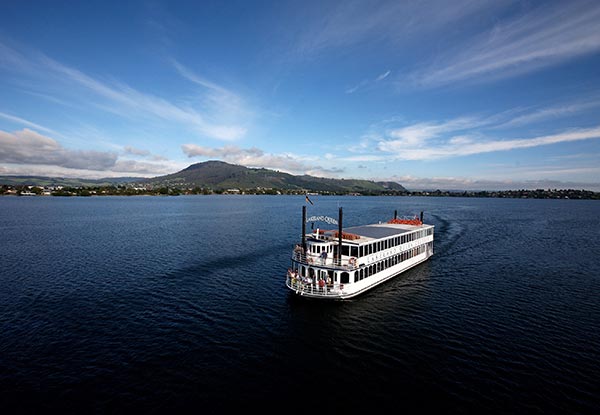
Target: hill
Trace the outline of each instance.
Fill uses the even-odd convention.
[[[306,175],[297,176],[277,171],[261,168],[249,168],[220,161],[208,161],[191,165],[185,169],[173,174],[147,179],[142,182],[154,187],[201,188],[207,188],[215,190],[225,190],[233,188],[240,189],[274,189],[286,191],[312,191],[316,192],[378,194],[386,192],[402,192],[407,189],[395,182],[376,182],[367,180],[322,178]]]

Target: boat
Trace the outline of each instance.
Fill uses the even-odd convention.
[[[320,299],[343,300],[357,296],[423,262],[433,255],[434,225],[423,224],[423,211],[419,217],[405,218],[398,218],[396,210],[393,218],[388,221],[346,228],[342,227],[343,212],[340,206],[338,220],[325,216],[316,216],[306,219],[306,206],[302,208],[302,239],[300,244],[296,244],[292,252],[291,265],[288,269],[286,277],[286,285],[293,293],[303,297]],[[338,225],[338,229],[314,229],[315,222]],[[313,223],[313,231],[306,233],[306,223]]]

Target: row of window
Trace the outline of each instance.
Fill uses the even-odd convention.
[[[356,282],[380,272],[386,269],[394,266],[413,257],[426,252],[427,247],[432,249],[433,245],[433,241],[401,253],[363,268],[356,272],[355,277],[355,282]]]
[[[361,257],[369,255],[391,248],[416,240],[433,234],[433,228],[429,228],[419,231],[401,235],[396,237],[383,240],[360,246],[353,246],[343,245],[342,250],[342,255],[357,257]]]
[[[418,231],[379,241],[364,245],[359,246],[343,245],[342,248],[342,255],[356,257],[356,258],[366,256],[416,240],[433,234],[433,228],[430,228]],[[322,252],[333,253],[333,246],[329,245],[322,246],[317,244],[314,244],[308,248],[313,254],[321,254]]]
[[[373,275],[398,264],[422,253],[426,252],[427,248],[433,249],[433,242],[426,243],[410,250],[406,251],[365,267],[361,267],[355,274],[354,281],[356,282]],[[302,276],[308,276],[312,278],[321,278],[326,279],[327,277],[331,278],[333,282],[337,282],[337,278],[335,274],[332,270],[326,270],[328,271],[318,269],[315,271],[312,267],[299,266],[293,261],[292,266],[293,270],[297,272]],[[340,283],[349,283],[349,272],[344,272],[340,274]]]

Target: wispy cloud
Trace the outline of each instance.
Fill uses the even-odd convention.
[[[550,135],[527,138],[522,138],[502,140],[477,140],[466,136],[462,137],[453,137],[442,142],[430,145],[424,142],[408,148],[402,140],[387,140],[379,143],[379,149],[384,152],[393,153],[397,159],[410,160],[426,160],[495,152],[535,147],[566,142],[595,139],[600,138],[600,126],[588,129],[578,129]]]
[[[303,27],[299,34],[294,31],[295,41],[294,53],[298,56],[306,58],[333,48],[341,48],[367,41],[386,42],[397,44],[418,34],[435,32],[483,10],[492,10],[507,2],[503,0],[491,1],[480,1],[458,0],[453,2],[450,8],[444,0],[429,0],[424,2],[390,1],[368,1],[319,2],[308,7],[302,4],[303,10],[299,12],[303,17]]]
[[[16,116],[0,112],[0,117],[20,125],[33,128],[44,132],[52,134],[59,137],[60,134],[53,130],[47,127],[45,127],[35,123]]]
[[[211,90],[227,95],[233,95],[230,91],[200,76],[176,60],[172,58],[170,61],[179,74],[183,77],[196,84]]]
[[[540,135],[539,127],[535,127],[537,132],[528,137],[523,128],[518,137],[510,136],[511,127],[533,125],[538,126],[540,122],[549,118],[559,119],[571,117],[597,107],[600,102],[591,100],[581,101],[530,110],[516,109],[486,116],[478,115],[464,116],[442,121],[425,121],[406,123],[393,118],[386,122],[377,124],[369,133],[369,146],[363,144],[349,147],[360,156],[357,160],[376,159],[383,153],[398,160],[428,160],[535,147],[574,141],[597,139],[600,133],[600,125],[586,127],[588,128],[570,128],[564,127],[559,130],[545,127],[546,134]],[[379,153],[372,151],[374,146]]]
[[[528,13],[496,26],[485,35],[479,35],[470,42],[462,43],[441,56],[436,56],[434,63],[412,73],[403,81],[425,87],[432,87],[461,81],[505,78],[564,62],[573,58],[598,52],[600,48],[600,32],[597,27],[600,16],[600,2],[572,1],[570,2],[558,2],[553,6],[542,4]]]
[[[349,88],[345,91],[347,94],[351,94],[355,92],[360,89],[370,86],[382,81],[387,78],[390,74],[392,70],[387,70],[387,71],[381,74],[375,78],[373,79],[367,79],[363,80],[354,86],[350,88]]]
[[[387,131],[387,136],[393,139],[392,141],[399,146],[416,146],[422,144],[426,141],[446,133],[453,133],[459,131],[471,130],[486,124],[487,120],[483,120],[473,117],[465,117],[441,122],[422,122],[399,128],[391,129]]]
[[[587,101],[572,103],[545,108],[537,109],[531,112],[516,116],[513,118],[497,126],[499,128],[515,127],[539,122],[551,119],[557,119],[577,114],[587,110],[595,108],[600,106],[600,100],[594,101]]]
[[[171,59],[170,61],[178,73],[185,79],[193,83],[201,88],[200,95],[201,106],[207,116],[216,123],[224,125],[238,124],[233,132],[237,132],[238,137],[234,138],[240,138],[245,134],[247,129],[243,125],[247,124],[254,117],[254,113],[244,99],[238,94],[201,76],[175,59]]]
[[[239,97],[215,85],[186,73],[186,78],[209,88],[210,93],[200,95],[204,100],[204,106],[197,110],[193,105],[177,104],[166,99],[147,93],[142,92],[124,83],[115,81],[109,82],[101,80],[76,69],[63,64],[39,52],[20,53],[0,43],[0,50],[4,55],[0,57],[0,62],[7,70],[24,71],[27,75],[44,80],[48,80],[50,84],[60,83],[81,89],[87,93],[91,93],[96,101],[96,107],[104,109],[120,116],[155,118],[179,124],[209,138],[224,140],[237,140],[244,136],[248,130],[233,116],[244,115]],[[86,104],[90,101],[79,97],[80,94],[70,94],[77,99],[81,99]],[[221,122],[223,113],[228,115],[227,123]],[[181,75],[184,68],[179,64],[178,71]]]

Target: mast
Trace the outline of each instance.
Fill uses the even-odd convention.
[[[342,260],[342,230],[343,228],[342,223],[343,215],[342,211],[342,207],[339,207],[339,214],[338,227],[339,225],[338,234],[338,249],[339,263],[341,266]]]
[[[302,248],[303,254],[306,254],[306,208],[305,204],[302,208]]]

